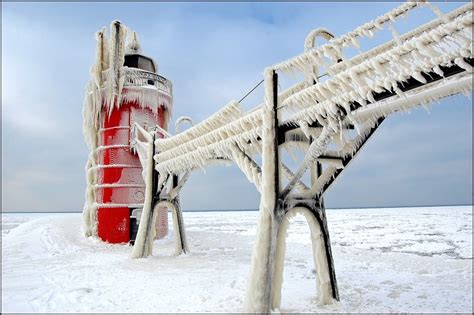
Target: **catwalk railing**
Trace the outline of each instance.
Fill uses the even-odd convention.
[[[307,36],[304,53],[266,69],[264,75],[264,102],[245,114],[238,103],[233,101],[204,121],[176,135],[161,139],[137,126],[140,136],[138,150],[145,172],[146,192],[145,205],[133,253],[133,257],[145,257],[152,252],[154,209],[163,203],[172,209],[175,224],[176,254],[187,251],[182,215],[179,205],[179,192],[192,171],[205,167],[215,161],[225,160],[234,162],[261,194],[260,213],[245,306],[247,311],[267,312],[280,306],[286,230],[289,217],[298,211],[306,216],[311,232],[319,301],[326,304],[339,297],[323,200],[324,193],[361,149],[387,116],[396,112],[406,111],[458,93],[470,93],[472,89],[472,48],[472,2],[444,15],[435,7],[425,3],[409,2],[339,38],[335,38],[325,29],[316,29]],[[436,15],[435,19],[400,36],[394,31],[392,40],[351,58],[345,58],[343,51],[351,45],[359,49],[358,37],[372,37],[374,32],[419,7],[429,7]],[[282,160],[281,149],[290,151],[301,150],[303,157],[295,171]],[[292,74],[303,79],[286,89],[279,88],[279,76]],[[319,36],[329,41],[325,44],[314,48],[315,40]],[[262,163],[256,163],[260,155]]]

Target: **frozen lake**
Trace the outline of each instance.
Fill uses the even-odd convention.
[[[258,212],[237,212],[184,212],[184,218],[191,254],[177,257],[172,256],[173,248],[172,232],[165,240],[155,241],[153,258],[130,260],[131,246],[105,244],[96,239],[83,237],[81,232],[82,214],[2,214],[2,312],[238,312],[242,310]],[[295,217],[289,229],[285,265],[281,312],[472,312],[472,206],[444,207],[328,210],[327,214],[341,301],[330,306],[318,306],[315,301],[315,278],[308,228],[302,216]]]

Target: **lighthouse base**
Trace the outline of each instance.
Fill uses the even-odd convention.
[[[128,207],[121,208],[98,208],[98,235],[103,241],[111,243],[125,243],[129,242],[130,236],[130,211]]]

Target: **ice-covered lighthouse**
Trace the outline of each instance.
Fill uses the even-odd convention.
[[[158,74],[158,67],[154,60],[142,54],[137,34],[131,31],[118,21],[113,21],[110,27],[110,36],[108,40],[105,27],[96,33],[97,45],[96,60],[91,70],[91,79],[87,86],[83,112],[83,128],[86,142],[90,150],[86,168],[86,176],[87,182],[84,211],[84,232],[86,236],[97,236],[107,242],[114,243],[133,242],[137,231],[144,200],[145,184],[142,175],[142,169],[136,150],[135,131],[135,122],[147,130],[159,126],[166,131],[172,107],[172,83]],[[157,216],[156,224],[157,238],[166,235],[168,226],[167,208],[161,208],[156,210]]]

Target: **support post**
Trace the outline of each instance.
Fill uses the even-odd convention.
[[[329,271],[329,274],[331,282],[331,287],[332,295],[335,300],[339,301],[339,295],[337,285],[336,276],[332,251],[330,239],[325,210],[324,201],[322,196],[316,196],[316,205],[317,209],[313,209],[313,212],[320,225],[321,230],[325,245],[325,254],[326,254]],[[322,165],[319,161],[316,164],[316,173],[315,179],[312,175],[312,184],[314,184],[316,179],[322,175]]]
[[[320,225],[322,235],[324,239],[325,249],[325,253],[327,260],[329,270],[329,274],[331,282],[331,290],[333,299],[339,302],[339,296],[336,277],[334,262],[332,251],[331,244],[325,211],[324,205],[321,205],[314,213]]]
[[[277,135],[278,121],[277,109],[278,105],[278,76],[272,68],[265,71],[265,104],[263,114],[262,151],[262,174],[261,195],[257,233],[253,252],[245,302],[245,311],[256,313],[268,313],[271,311],[272,289],[278,230],[281,219],[278,200],[280,193],[279,159]]]
[[[314,200],[300,200],[291,210],[288,204],[284,205],[286,210],[279,228],[277,246],[277,254],[275,258],[275,269],[272,296],[272,309],[280,308],[281,300],[281,292],[283,280],[284,259],[285,255],[287,231],[290,218],[298,213],[304,215],[310,230],[313,258],[316,271],[316,282],[319,304],[331,304],[334,297],[333,289],[331,262],[326,253],[326,246],[327,240],[323,231],[323,226],[320,214],[315,207],[317,206]]]
[[[289,224],[289,218],[295,213],[300,213],[304,215],[310,228],[311,234],[312,249],[314,262],[317,273],[316,279],[319,302],[321,304],[330,304],[333,300],[339,300],[337,285],[329,235],[323,200],[321,196],[316,195],[307,199],[295,199],[293,195],[292,198],[285,198],[280,204],[280,208],[282,215],[277,234],[276,253],[274,257],[274,268],[272,288],[271,308],[276,309],[280,307],[281,303],[281,292],[283,280],[284,256],[285,258],[287,229]],[[322,164],[317,160],[315,167],[310,168],[312,185],[315,184],[322,173]],[[284,197],[291,197],[286,195]]]
[[[165,206],[169,209],[171,209],[173,224],[174,238],[175,246],[175,250],[174,255],[178,256],[183,253],[185,254],[189,252],[186,239],[185,232],[184,222],[181,208],[179,198],[179,191],[182,187],[182,186],[189,176],[189,172],[181,176],[181,178],[176,174],[169,174],[170,182],[172,187],[166,187],[167,189],[165,191],[165,184],[162,189],[163,190],[159,190],[156,196],[158,200],[158,205]]]
[[[137,235],[132,252],[132,258],[141,258],[146,257],[152,254],[153,245],[153,241],[155,237],[155,221],[156,219],[155,210],[157,203],[156,194],[158,182],[157,173],[154,167],[154,162],[153,157],[155,149],[155,135],[153,135],[152,140],[147,149],[146,156],[146,175],[145,182],[152,184],[145,187],[145,200]]]
[[[183,253],[185,254],[189,251],[188,248],[185,233],[184,222],[181,208],[179,200],[179,195],[176,195],[171,201],[173,209],[173,224],[175,239],[175,255],[179,255]],[[172,191],[179,186],[179,182],[177,175],[173,175]]]

